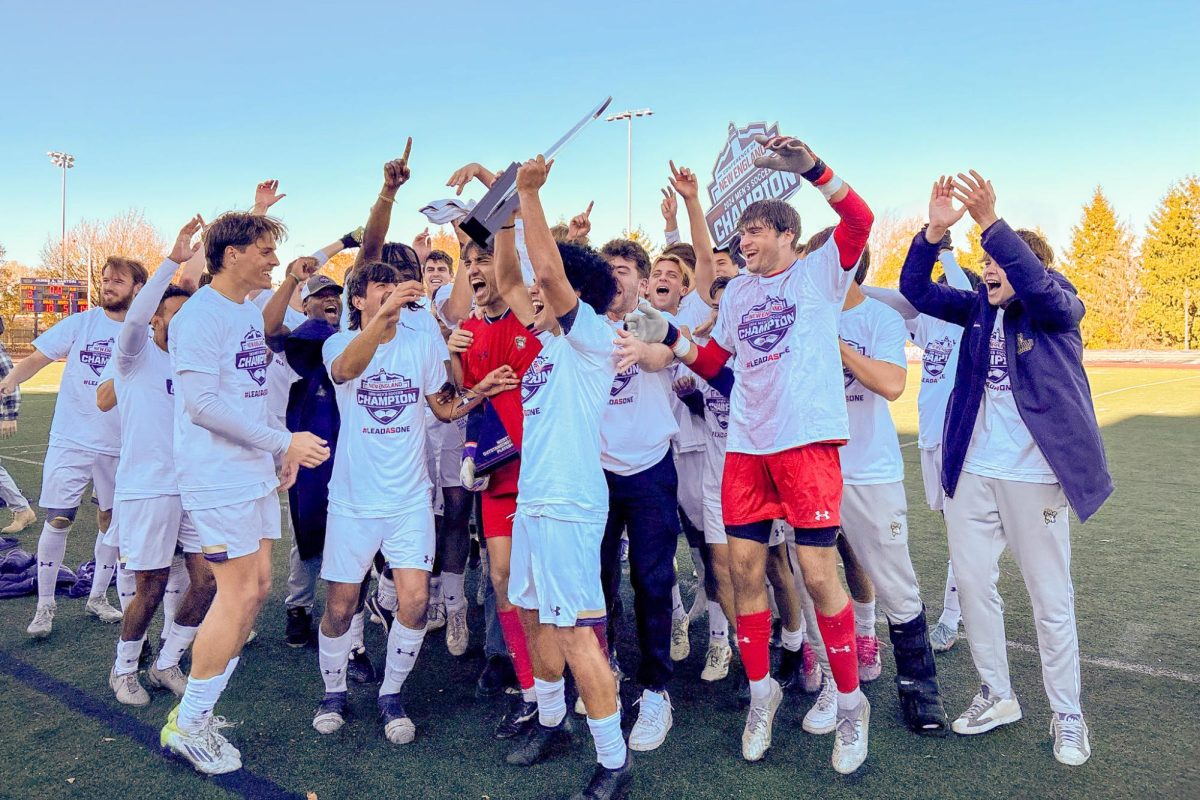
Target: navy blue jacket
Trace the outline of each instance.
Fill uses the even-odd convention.
[[[1083,350],[1079,324],[1086,310],[1069,281],[1058,272],[1046,268],[1007,223],[1000,219],[983,233],[982,247],[1003,270],[1016,295],[1006,307],[1003,321],[1012,393],[1021,417],[1053,471],[1074,511],[1086,521],[1114,491],[1082,361]],[[900,292],[920,312],[964,327],[965,333],[960,346],[958,366],[944,424],[942,483],[948,497],[954,495],[982,399],[989,366],[989,341],[998,311],[987,300],[986,285],[971,293],[931,281],[939,245],[928,243],[922,231],[913,239],[900,275]]]

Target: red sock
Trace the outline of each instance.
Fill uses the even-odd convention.
[[[853,608],[849,600],[845,607],[834,616],[825,616],[818,611],[816,615],[819,629],[823,638],[830,665],[838,691],[844,694],[852,692],[859,687],[858,664],[855,639],[855,624]]]
[[[610,654],[606,632],[606,622],[602,621],[589,627],[591,627],[600,647],[602,653],[608,660]]]
[[[737,630],[739,650],[747,677],[751,681],[761,680],[769,674],[769,642],[771,634],[771,613],[768,609],[760,612],[737,616]]]
[[[508,647],[520,688],[524,690],[531,690],[534,685],[532,669],[525,633],[520,620],[518,611],[514,608],[497,612],[504,639]]]

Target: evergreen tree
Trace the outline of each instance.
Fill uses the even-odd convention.
[[[1133,239],[1125,226],[1119,222],[1112,206],[1098,186],[1090,202],[1084,206],[1081,220],[1072,230],[1070,247],[1067,252],[1063,272],[1075,286],[1087,309],[1080,328],[1085,346],[1096,348],[1134,346],[1137,303],[1139,288],[1137,261],[1133,258]]]
[[[1195,348],[1200,328],[1194,316],[1200,303],[1200,178],[1191,175],[1172,187],[1151,216],[1142,248],[1143,274],[1143,290],[1138,307],[1138,322],[1155,343],[1169,347],[1181,347],[1184,343],[1185,296],[1189,299],[1190,344]]]

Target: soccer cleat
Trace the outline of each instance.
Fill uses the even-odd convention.
[[[320,734],[331,734],[340,729],[345,723],[348,712],[347,692],[326,692],[315,713],[312,723],[313,728]]]
[[[879,653],[879,640],[875,635],[864,636],[855,635],[855,640],[858,659],[858,670],[860,683],[872,682],[881,676],[881,663]]]
[[[35,612],[35,616],[27,628],[27,633],[34,638],[45,638],[51,633],[53,620],[56,609],[56,604],[52,603],[47,605],[39,605]]]
[[[803,681],[803,656],[800,650],[793,651],[783,648],[780,663],[775,675],[783,691],[792,691],[800,689]]]
[[[372,621],[382,625],[385,635],[390,633],[390,628],[394,619],[394,612],[387,609],[379,602],[378,597],[373,595],[366,600],[365,606],[370,615]]]
[[[822,673],[818,665],[815,652],[806,640],[801,647],[803,670],[802,692],[807,693],[813,693],[819,691],[822,683]]]
[[[147,681],[152,688],[166,689],[170,691],[177,697],[181,698],[186,688],[187,678],[177,664],[160,671],[153,663],[147,670]]]
[[[837,718],[837,688],[832,676],[824,673],[819,695],[813,705],[804,716],[802,723],[802,727],[806,732],[818,735],[830,733],[835,729]]]
[[[178,706],[168,715],[167,724],[160,730],[160,747],[174,753],[190,763],[197,771],[206,774],[222,774],[232,772],[241,768],[240,754],[216,730],[218,726],[213,723],[216,718],[210,718],[200,731],[193,733],[185,731],[177,724]]]
[[[929,636],[931,645],[934,652],[944,652],[950,650],[958,640],[960,635],[957,628],[953,628],[939,621],[935,627],[930,632]]]
[[[616,769],[609,769],[598,763],[587,786],[581,791],[572,795],[570,800],[620,800],[627,796],[631,787],[632,775],[632,768],[631,757],[627,750],[626,761],[622,766]]]
[[[31,524],[36,521],[36,514],[30,506],[23,509],[12,511],[12,519],[9,525],[2,529],[0,529],[0,533],[7,534],[15,534],[19,533],[25,529]]]
[[[982,685],[980,690],[969,707],[952,724],[953,732],[964,735],[971,735],[984,733],[1002,725],[1013,723],[1022,718],[1022,711],[1016,698],[1000,698],[993,695],[988,685]]]
[[[116,674],[115,667],[110,670],[109,684],[119,702],[126,705],[137,706],[144,706],[150,704],[150,697],[140,682],[136,671],[124,674]]]
[[[670,657],[672,661],[681,661],[686,659],[690,653],[690,642],[688,624],[689,618],[685,615],[677,619],[672,619],[670,646]]]
[[[673,724],[672,708],[667,691],[656,692],[646,689],[637,703],[640,707],[639,715],[628,737],[628,748],[635,751],[651,751],[658,748],[664,741]]]
[[[469,631],[467,623],[467,610],[465,605],[457,609],[447,610],[446,633],[446,643],[448,652],[453,656],[458,657],[466,653],[469,642]]]
[[[714,682],[719,681],[727,677],[732,658],[732,649],[729,644],[711,643],[706,654],[705,665],[700,676],[701,681]]]
[[[762,706],[751,704],[742,735],[742,755],[745,760],[753,762],[762,759],[771,745],[772,732],[774,718],[783,698],[783,691],[774,679],[771,679],[771,691],[766,705]]]
[[[377,672],[365,649],[360,647],[351,650],[347,664],[346,674],[348,679],[359,684],[372,683],[378,680]]]
[[[118,609],[113,607],[105,596],[89,598],[86,604],[86,608],[87,612],[95,616],[101,621],[109,624],[120,622],[123,618],[122,612]]]
[[[489,657],[482,672],[477,680],[475,693],[477,698],[484,699],[497,696],[504,692],[506,688],[516,686],[517,682],[515,674],[511,661],[507,656],[495,655]]]
[[[518,694],[513,701],[512,707],[501,719],[497,725],[494,734],[496,739],[511,739],[528,730],[537,718],[538,708],[536,701],[526,701]]]
[[[150,639],[147,638],[142,641],[142,646],[139,652],[138,664],[138,668],[142,670],[148,669],[152,662],[153,653]]]
[[[406,714],[399,693],[378,696],[378,703],[379,714],[384,726],[384,736],[391,743],[400,745],[411,743],[415,737],[415,725]]]
[[[310,644],[312,637],[312,619],[309,609],[301,606],[287,608],[286,615],[285,644],[293,648],[301,648]]]
[[[1090,758],[1090,742],[1088,728],[1081,714],[1069,714],[1055,713],[1052,717],[1050,731],[1054,739],[1053,753],[1056,760],[1065,765],[1080,766]]]
[[[846,775],[853,773],[862,765],[868,754],[870,707],[869,700],[864,696],[859,706],[855,709],[844,713],[839,710],[837,716],[836,732],[832,757],[833,767],[838,773]]]
[[[507,763],[519,766],[529,766],[544,761],[557,753],[570,749],[573,742],[572,727],[569,718],[565,716],[556,727],[547,727],[538,722],[531,726],[525,739],[505,757]]]
[[[447,622],[447,612],[446,607],[443,602],[429,602],[426,631],[430,632],[438,630],[446,626]]]

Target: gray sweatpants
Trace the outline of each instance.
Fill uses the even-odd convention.
[[[30,504],[20,491],[12,477],[4,467],[0,465],[0,497],[9,508],[15,512],[29,508]]]
[[[982,680],[997,696],[1012,697],[1002,602],[997,590],[998,562],[1005,548],[1010,547],[1023,577],[1030,598],[1036,627],[1045,689],[1053,712],[1081,714],[1081,686],[1079,652],[1070,569],[1069,511],[1065,496],[1059,484],[1042,484],[999,479],[962,472],[953,498],[945,499],[945,518],[961,609],[973,660]]]
[[[907,506],[903,482],[868,485],[845,485],[840,509],[842,533],[863,568],[873,582],[880,607],[891,623],[898,624],[914,620],[923,610],[917,579],[908,549]]]

